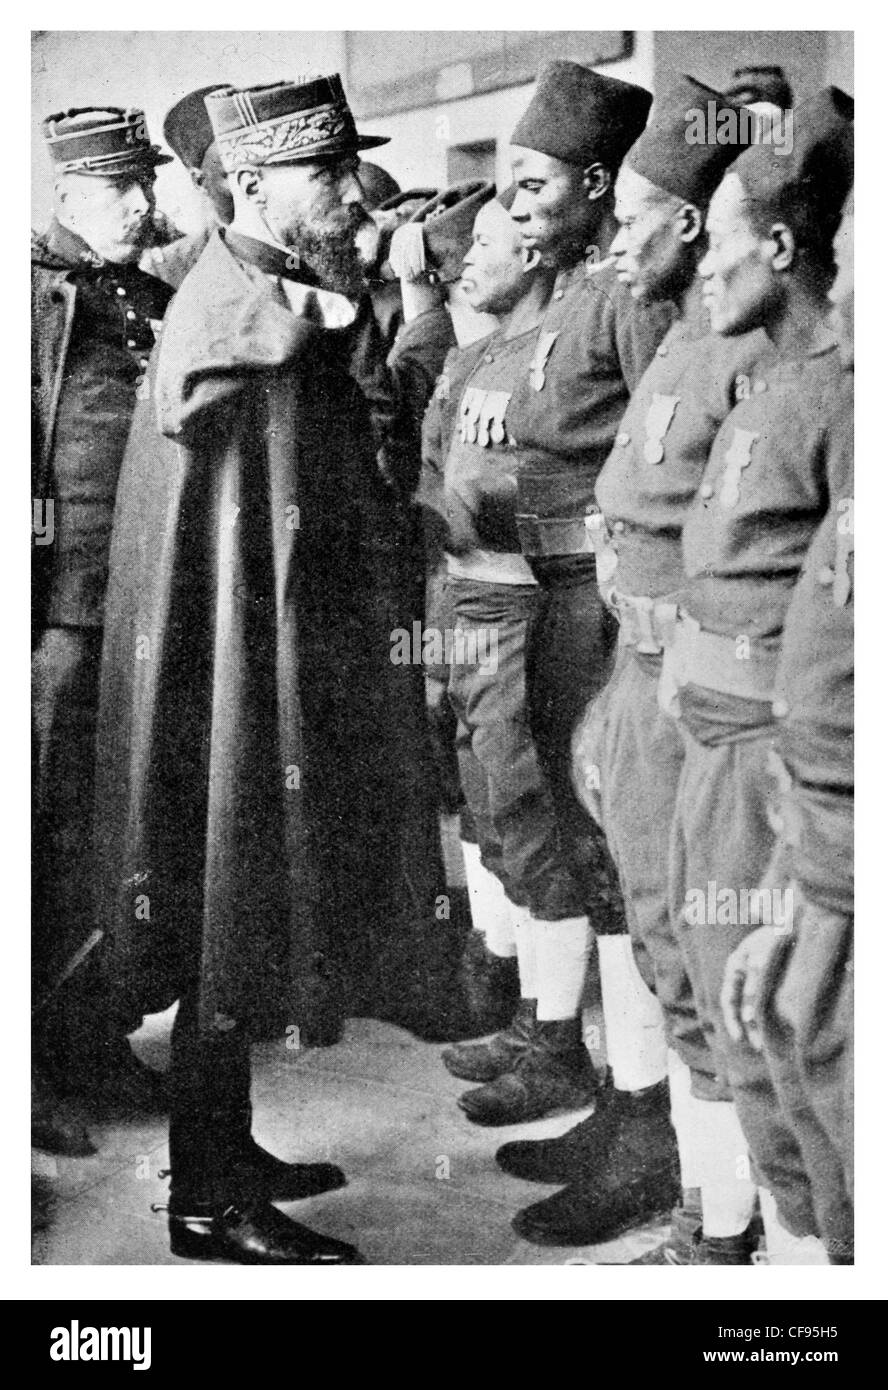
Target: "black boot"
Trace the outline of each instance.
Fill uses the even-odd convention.
[[[758,1237],[751,1225],[740,1235],[728,1237],[710,1237],[703,1235],[699,1214],[684,1214],[688,1216],[696,1215],[697,1227],[693,1231],[689,1220],[683,1226],[675,1220],[683,1212],[679,1207],[673,1218],[673,1229],[668,1240],[662,1245],[631,1263],[637,1265],[675,1265],[690,1266],[713,1265],[748,1265],[754,1262],[752,1257],[758,1247]]]
[[[530,1046],[535,1034],[536,1014],[536,1001],[522,998],[508,1028],[484,1042],[466,1042],[449,1047],[441,1054],[444,1065],[451,1074],[461,1079],[478,1082],[490,1081],[513,1069],[518,1059]]]
[[[580,1109],[593,1103],[599,1087],[598,1077],[583,1041],[580,1018],[570,1020],[537,1022],[532,1042],[519,1056],[512,1071],[503,1074],[485,1086],[465,1093],[457,1102],[473,1123],[492,1126],[516,1124],[565,1111]]]
[[[622,1134],[620,1142],[611,1146],[605,1162],[596,1171],[551,1197],[526,1209],[514,1219],[513,1228],[525,1239],[542,1245],[572,1245],[599,1244],[613,1239],[634,1227],[666,1218],[681,1197],[678,1151],[674,1132],[667,1116],[639,1131]]]
[[[457,972],[457,981],[470,1018],[474,1021],[476,1037],[507,1027],[514,1013],[520,997],[516,957],[504,958],[496,956],[488,950],[483,935],[474,928],[469,934]]]
[[[549,1183],[570,1183],[591,1178],[611,1161],[609,1155],[623,1147],[633,1150],[643,1147],[647,1134],[655,1147],[662,1144],[664,1124],[668,1125],[670,1115],[668,1084],[665,1080],[643,1090],[632,1092],[616,1090],[609,1072],[607,1083],[598,1100],[594,1113],[559,1137],[538,1141],[515,1141],[502,1146],[496,1151],[496,1161],[505,1172],[525,1180]]]
[[[169,1211],[170,1248],[173,1254],[182,1258],[262,1265],[337,1265],[362,1263],[359,1253],[354,1246],[319,1234],[291,1220],[268,1203],[231,1204],[222,1212],[214,1212],[210,1207],[195,1204],[188,1210],[178,1207]]]
[[[237,1187],[247,1198],[282,1201],[299,1200],[336,1190],[346,1185],[345,1175],[339,1167],[329,1163],[289,1163],[276,1157],[251,1140],[244,1158],[236,1163],[235,1168]]]

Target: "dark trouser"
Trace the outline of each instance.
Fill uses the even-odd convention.
[[[450,581],[462,646],[451,668],[449,694],[458,717],[457,748],[461,779],[485,866],[499,876],[512,900],[528,907],[533,915],[543,920],[557,920],[582,914],[585,896],[570,864],[558,822],[553,795],[531,730],[526,675],[528,640],[543,599],[538,589],[529,586],[497,585],[461,579]],[[468,659],[473,654],[487,659]]]
[[[753,1159],[777,1202],[782,1223],[796,1236],[819,1233],[809,1174],[793,1128],[785,1116],[764,1054],[729,1038],[721,1013],[720,996],[727,958],[762,920],[749,920],[748,893],[767,889],[775,921],[788,908],[773,826],[773,780],[767,763],[771,742],[770,705],[684,688],[681,697],[681,723],[685,746],[670,847],[669,888],[672,918],[685,960],[706,1039],[721,1078],[728,1083]]]
[[[804,900],[798,884],[794,884],[794,937],[784,943],[770,964],[761,1002],[765,1055],[783,1113],[799,1144],[810,1183],[818,1231],[833,1263],[850,1263],[853,1255],[853,1214],[851,1172],[853,1159],[853,1120],[848,1070],[852,1007],[849,965],[852,921]],[[774,1156],[765,1149],[755,1157],[768,1187],[774,1182]]]
[[[582,886],[586,912],[597,935],[626,932],[627,926],[618,875],[601,829],[590,818],[574,793],[572,773],[572,740],[577,725],[590,701],[604,689],[613,670],[617,623],[602,600],[597,584],[594,557],[583,555],[531,561],[540,586],[536,608],[528,630],[526,663],[528,703],[531,730],[552,795],[560,834],[574,872]]]
[[[623,648],[608,686],[588,710],[575,740],[576,768],[579,786],[589,788],[590,804],[597,811],[619,874],[634,951],[642,975],[652,983],[663,1011],[671,1044],[691,1070],[693,1094],[705,1100],[730,1100],[730,1090],[719,1076],[699,1018],[691,984],[670,911],[667,887],[670,836],[684,754],[684,742],[674,719],[660,710],[656,697],[660,660]]]
[[[171,1097],[169,1135],[171,1182],[171,1205],[182,1213],[199,1203],[224,1208],[238,1193],[238,1169],[250,1140],[252,1112],[250,1098],[250,1048],[243,1029],[236,1025],[203,1033],[198,1027],[197,986],[191,984],[181,996],[171,1038]]]
[[[102,639],[101,628],[58,627],[45,629],[32,655],[33,796],[34,814],[32,965],[35,1002],[46,994],[75,952],[85,943],[98,924],[94,900],[95,864],[93,840],[96,724]],[[88,1058],[98,1061],[109,1037],[119,1038],[139,1025],[140,1017],[113,1017],[113,1000],[102,977],[100,945],[35,1017],[38,1051],[50,1050],[52,1066],[78,1065]]]

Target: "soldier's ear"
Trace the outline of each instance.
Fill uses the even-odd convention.
[[[682,242],[690,244],[700,239],[703,231],[704,219],[701,210],[691,203],[684,203],[678,212],[677,217],[679,229],[679,237]]]
[[[796,245],[794,233],[787,225],[781,222],[776,222],[771,226],[768,238],[769,244],[769,258],[772,269],[776,271],[782,271],[790,269],[796,260]]]
[[[261,173],[259,169],[251,166],[245,166],[236,170],[235,179],[237,187],[241,193],[247,200],[262,205],[266,200]]]
[[[609,192],[612,186],[612,179],[610,171],[599,161],[586,167],[583,172],[583,184],[590,201],[596,201]]]

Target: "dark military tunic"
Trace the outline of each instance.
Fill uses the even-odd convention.
[[[768,349],[768,340],[760,331],[734,340],[712,336],[697,284],[681,317],[672,325],[635,390],[595,489],[605,525],[598,560],[601,589],[620,617],[623,652],[606,690],[588,709],[577,731],[575,773],[579,796],[600,819],[619,872],[635,949],[642,969],[647,955],[673,1045],[691,1069],[694,1093],[703,1098],[730,1098],[703,1034],[684,958],[671,921],[666,885],[670,831],[683,755],[683,741],[674,720],[657,707],[657,680],[661,664],[660,613],[675,603],[684,582],[680,536],[688,506],[696,495],[714,437],[739,396],[748,388],[750,368]]]
[[[35,493],[53,506],[53,543],[35,549],[34,628],[32,688],[35,741],[35,966],[51,975],[95,928],[92,800],[99,668],[112,520],[119,474],[131,423],[150,354],[171,294],[167,286],[135,267],[104,264],[78,236],[56,223],[36,242],[33,270],[34,319]]]

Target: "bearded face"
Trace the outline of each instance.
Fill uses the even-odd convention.
[[[365,266],[359,245],[359,235],[370,219],[362,202],[362,191],[357,175],[359,163],[355,155],[310,163],[262,167],[261,171],[262,214],[268,228],[278,243],[296,252],[302,262],[310,268],[321,287],[355,299],[365,288]]]

